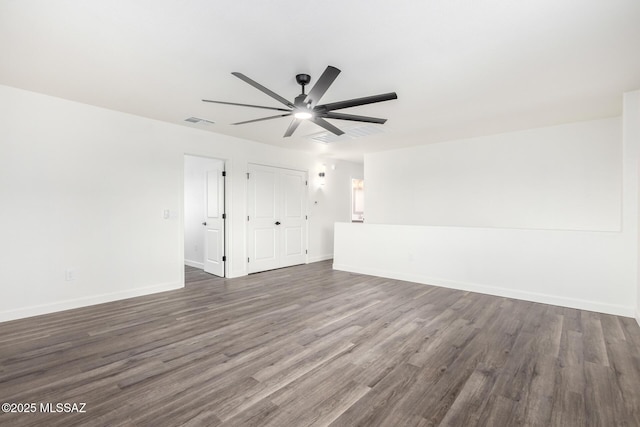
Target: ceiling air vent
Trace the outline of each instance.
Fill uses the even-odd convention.
[[[338,136],[330,132],[325,132],[309,135],[308,137],[314,141],[325,144],[343,140],[348,140],[386,132],[382,126],[366,125],[362,125],[344,129],[344,135]]]
[[[185,120],[185,121],[197,124],[197,123],[210,124],[214,124],[215,122],[208,120],[195,117],[190,117],[186,119]]]

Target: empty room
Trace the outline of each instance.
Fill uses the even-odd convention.
[[[291,1],[157,1],[2,0],[0,14],[0,426],[640,426],[640,3],[636,0],[584,1]]]

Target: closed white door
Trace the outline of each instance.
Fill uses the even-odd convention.
[[[306,173],[292,170],[283,170],[280,175],[282,204],[281,205],[280,220],[281,224],[279,227],[280,232],[281,262],[281,267],[301,264],[306,261],[306,217],[305,213],[306,197]]]
[[[248,215],[247,220],[248,242],[248,269],[250,273],[305,263],[306,259],[306,176],[306,172],[250,164],[248,178]]]
[[[249,165],[248,186],[248,215],[247,219],[248,229],[248,252],[249,272],[255,272],[279,268],[280,245],[278,217],[279,209],[280,182],[278,169],[256,165]]]
[[[224,278],[224,174],[222,162],[219,166],[207,169],[206,174],[205,209],[203,225],[205,230],[204,253],[204,271]]]

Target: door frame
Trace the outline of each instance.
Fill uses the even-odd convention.
[[[232,221],[231,208],[231,191],[232,163],[230,159],[219,157],[203,155],[199,153],[183,152],[182,159],[181,188],[181,192],[180,223],[181,221],[180,234],[181,238],[180,241],[182,261],[182,265],[185,265],[184,248],[185,238],[184,229],[185,207],[185,194],[184,190],[185,182],[184,156],[191,156],[220,161],[223,163],[223,168],[226,173],[225,176],[223,189],[224,193],[223,202],[223,212],[225,213],[224,226],[224,236],[223,249],[226,260],[224,263],[224,278],[230,277],[232,259],[229,257],[230,249]],[[184,267],[182,270],[183,278],[182,282],[184,283]]]

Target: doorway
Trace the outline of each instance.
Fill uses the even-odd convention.
[[[186,265],[201,269],[208,273],[221,277],[225,277],[225,215],[225,162],[222,160],[190,155],[184,155],[184,257]]]
[[[351,222],[364,222],[364,179],[351,179]]]
[[[252,273],[305,263],[307,254],[307,225],[306,202],[308,181],[307,172],[254,164],[248,164],[247,240],[248,258],[248,272]]]

